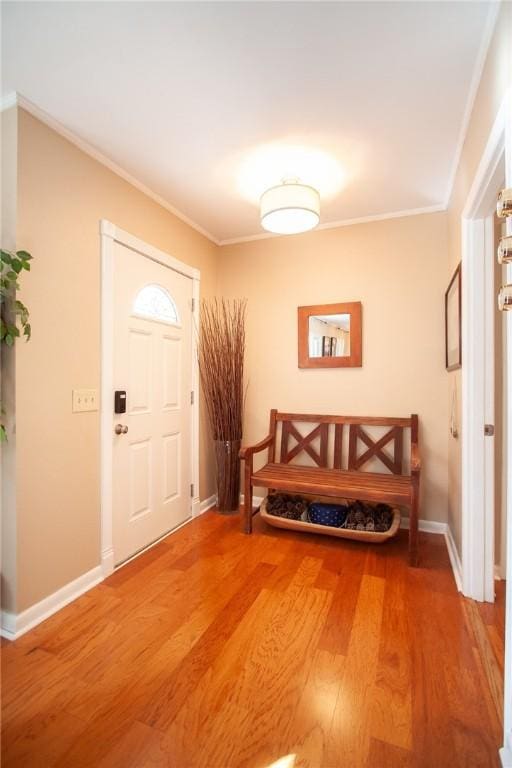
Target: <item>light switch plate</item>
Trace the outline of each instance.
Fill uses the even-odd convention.
[[[72,391],[72,411],[75,412],[98,411],[98,393],[96,389],[77,389]]]

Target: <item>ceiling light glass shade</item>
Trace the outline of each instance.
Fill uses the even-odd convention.
[[[285,182],[278,186],[270,188],[261,196],[260,203],[261,224],[264,229],[270,232],[278,234],[294,234],[304,232],[316,227],[319,221],[320,205],[319,192],[312,187],[294,182]]]

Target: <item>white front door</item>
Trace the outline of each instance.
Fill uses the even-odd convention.
[[[114,244],[114,328],[113,373],[114,391],[126,392],[126,413],[114,413],[112,425],[113,453],[113,543],[115,565],[119,564],[183,522],[191,516],[191,427],[190,408],[192,345],[192,279],[181,274],[119,243]]]

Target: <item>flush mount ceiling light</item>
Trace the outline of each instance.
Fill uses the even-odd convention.
[[[296,179],[286,179],[279,185],[271,188],[264,192],[260,199],[260,212],[262,228],[276,234],[296,234],[310,230],[317,226],[319,221],[320,205],[320,197],[318,191],[310,186],[302,184]]]

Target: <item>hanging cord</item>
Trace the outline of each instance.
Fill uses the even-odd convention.
[[[455,382],[453,387],[452,394],[452,399],[450,421],[450,432],[453,438],[457,439],[459,434],[458,430],[457,421],[457,387]]]

